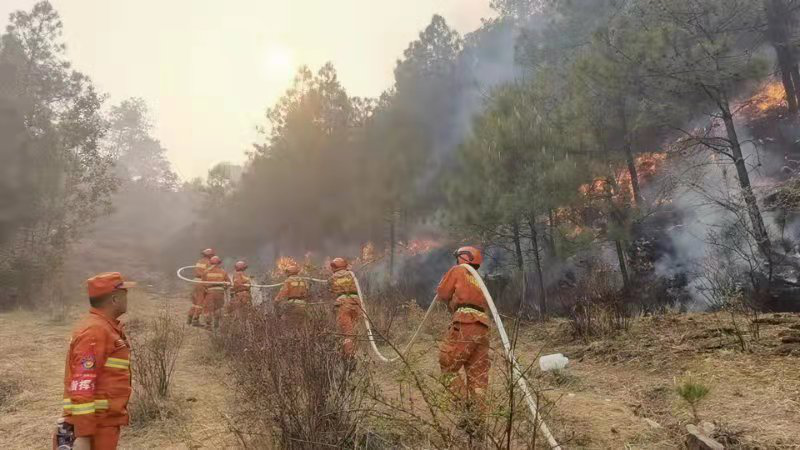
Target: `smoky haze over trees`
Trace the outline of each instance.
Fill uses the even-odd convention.
[[[280,254],[354,255],[369,240],[394,263],[396,244],[421,236],[484,245],[490,256],[486,269],[525,287],[511,302],[545,314],[585,290],[581,282],[606,273],[615,291],[631,294],[648,286],[718,293],[690,266],[704,263],[681,254],[678,233],[688,210],[680,200],[700,187],[695,158],[706,154],[705,181],[722,180],[696,195],[721,211],[700,235],[704,255],[720,248],[747,248],[742,254],[730,256],[731,278],[747,272],[743,282],[727,280],[733,292],[765,291],[776,278],[795,280],[792,255],[797,238],[791,208],[782,208],[783,239],[775,245],[775,208],[764,209],[764,186],[782,183],[787,176],[764,170],[760,162],[799,152],[790,136],[781,136],[784,146],[762,146],[772,134],[755,136],[747,101],[767,83],[779,83],[781,99],[763,109],[785,124],[794,123],[800,91],[797,49],[797,2],[790,0],[498,0],[491,3],[498,15],[463,37],[436,15],[396,61],[393,85],[375,99],[349,95],[332,64],[300,68],[285,95],[267,110],[244,168],[224,163],[211,168],[205,180],[178,180],[153,133],[148,105],[135,97],[110,106],[86,76],[71,69],[61,39],[61,21],[47,1],[13,16],[0,48],[0,147],[4,156],[0,249],[18,264],[2,267],[2,274],[16,274],[16,267],[59,267],[61,254],[95,221],[97,233],[127,235],[144,246],[141,260],[158,253],[170,264],[193,260],[199,247],[217,246],[223,254],[269,263]],[[657,270],[664,258],[681,262],[683,273]],[[139,218],[135,231],[122,225]],[[97,222],[113,206],[117,212]]]

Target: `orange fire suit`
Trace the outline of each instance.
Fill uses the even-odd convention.
[[[485,394],[488,384],[490,364],[489,355],[489,326],[488,305],[475,279],[465,267],[455,266],[446,273],[436,290],[439,300],[447,303],[449,309],[453,314],[451,322],[440,347],[439,362],[445,383],[458,400],[470,408],[474,405],[480,412],[485,409]],[[462,378],[459,372],[463,366],[466,377],[466,383]]]
[[[74,426],[76,437],[92,436],[92,450],[107,450],[116,448],[121,426],[129,424],[127,405],[131,394],[130,347],[122,326],[120,322],[107,316],[98,309],[92,308],[88,316],[82,320],[73,332],[65,365],[63,408],[66,421]]]
[[[229,314],[240,314],[248,309],[252,304],[251,288],[250,286],[252,282],[250,277],[246,275],[243,271],[236,271],[232,281],[232,288],[233,296],[227,310]]]
[[[188,315],[190,322],[198,322],[202,313],[205,301],[206,289],[206,285],[198,283],[194,285],[191,295],[192,306],[190,308]],[[203,276],[210,265],[210,258],[204,256],[196,262],[194,272],[194,279],[198,281],[202,280]]]
[[[219,325],[222,309],[225,303],[225,291],[227,287],[225,283],[229,283],[230,279],[226,271],[222,267],[213,265],[203,274],[202,281],[211,282],[217,282],[220,284],[209,284],[205,285],[207,290],[204,305],[204,313],[206,325],[212,325],[212,318],[215,328]]]
[[[308,281],[298,276],[290,276],[284,282],[280,290],[276,295],[274,300],[277,311],[280,313],[282,320],[285,320],[290,327],[296,328],[302,325],[305,321],[307,314],[306,308],[309,296],[309,285]]]
[[[362,316],[362,305],[358,295],[356,285],[352,273],[342,270],[333,274],[330,278],[328,284],[330,291],[335,298],[335,305],[336,323],[340,334],[344,337],[343,344],[343,352],[345,356],[351,357],[355,355],[356,349],[356,338],[355,329],[359,320]]]

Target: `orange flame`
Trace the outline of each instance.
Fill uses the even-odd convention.
[[[422,239],[420,240],[410,240],[407,244],[399,243],[403,251],[406,255],[413,256],[429,252],[437,248],[441,247],[441,243],[433,240],[427,239]]]
[[[761,89],[748,99],[740,104],[743,112],[749,119],[755,119],[763,117],[773,112],[786,106],[786,100],[785,91],[782,82],[778,81],[773,81],[764,84]]]
[[[362,246],[360,255],[359,260],[365,262],[363,263],[368,263],[373,262],[376,258],[376,253],[374,244],[372,242],[368,242]]]
[[[630,173],[626,166],[617,170],[613,177],[613,183],[609,183],[611,180],[607,178],[598,178],[591,182],[583,185],[579,187],[579,192],[585,196],[597,198],[607,198],[609,195],[614,202],[629,202],[634,198],[634,193]],[[667,158],[666,152],[650,152],[637,155],[635,159],[635,164],[640,185],[646,183],[656,175],[663,165]]]
[[[282,256],[276,261],[274,269],[270,272],[270,276],[274,279],[281,278],[285,276],[285,270],[290,267],[298,265],[295,259],[290,257]]]

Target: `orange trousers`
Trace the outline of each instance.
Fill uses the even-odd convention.
[[[490,365],[489,354],[489,328],[481,323],[465,323],[453,322],[449,327],[440,346],[439,361],[445,384],[458,401],[477,407],[479,411],[485,411],[485,394],[488,386]],[[459,374],[463,367],[466,380]]]
[[[336,322],[339,332],[343,337],[343,342],[342,346],[343,354],[348,357],[353,357],[357,349],[356,335],[355,331],[358,321],[361,317],[361,309],[360,302],[356,299],[347,298],[338,300],[335,308],[336,318]]]
[[[252,306],[252,298],[250,292],[243,291],[241,292],[237,292],[233,294],[233,297],[229,303],[226,308],[226,312],[230,315],[234,315],[238,316],[244,313],[248,308]]]
[[[222,308],[224,307],[225,299],[224,291],[214,290],[208,290],[205,297],[204,308],[205,321],[207,325],[211,325],[213,320],[214,324],[218,325],[221,316]]]
[[[119,425],[114,427],[96,427],[95,433],[92,437],[92,450],[116,450],[120,434],[120,429]]]
[[[305,326],[307,315],[307,307],[305,304],[291,303],[288,300],[287,302],[279,306],[281,319],[289,330],[293,330]]]
[[[188,318],[195,321],[199,321],[201,315],[203,311],[205,301],[206,289],[204,285],[196,283],[191,293],[191,299],[192,305],[188,312]]]

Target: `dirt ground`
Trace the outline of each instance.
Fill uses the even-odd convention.
[[[690,412],[675,393],[675,381],[689,373],[712,389],[698,410],[701,418],[717,424],[717,438],[732,448],[800,449],[800,315],[766,315],[760,319],[760,338],[742,352],[727,316],[711,314],[647,316],[634,321],[629,332],[588,342],[573,338],[567,322],[560,320],[523,326],[517,351],[523,364],[535,362],[537,355],[560,352],[570,358],[569,369],[557,375],[540,373],[533,382],[554,406],[547,422],[566,448],[606,449],[627,448],[681,448],[686,424],[691,421]],[[49,314],[21,311],[0,314],[0,448],[47,448],[51,428],[60,411],[64,357],[71,327],[83,308],[71,307],[66,320],[54,321]],[[235,409],[223,359],[212,352],[207,331],[189,327],[185,346],[178,361],[173,394],[177,415],[167,420],[124,430],[121,449],[160,448],[191,449],[240,447],[230,425]],[[184,296],[167,296],[141,292],[132,297],[128,323],[141,323],[166,308],[180,321],[188,305]],[[436,348],[437,327],[444,318],[437,316],[414,351],[422,355],[421,368],[437,373]],[[500,353],[495,351],[492,375],[495,384],[500,377]],[[492,346],[500,348],[496,335]]]

